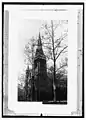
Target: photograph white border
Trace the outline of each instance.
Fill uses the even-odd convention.
[[[68,70],[69,74],[68,72],[68,81],[70,78],[70,82],[68,83],[68,105],[70,100],[71,101],[70,104],[71,104],[67,110],[67,106],[69,105],[65,106],[67,105],[61,105],[61,109],[59,105],[52,106],[52,107],[48,105],[43,105],[39,103],[34,103],[33,107],[32,109],[32,104],[30,105],[29,103],[23,105],[23,103],[19,103],[18,101],[18,103],[15,101],[9,101],[9,98],[8,101],[8,108],[16,113],[16,115],[25,115],[27,114],[28,116],[30,112],[31,114],[36,113],[35,116],[39,114],[40,115],[42,113],[44,115],[54,116],[52,115],[61,116],[67,116],[76,115],[74,114],[78,115],[73,111],[77,112],[77,107],[79,103],[77,103],[77,89],[78,91],[77,84],[77,51],[79,44],[77,47],[77,38],[78,40],[77,31],[77,11],[78,9],[82,9],[82,7],[80,6],[76,6],[78,5],[74,6],[70,5],[70,6],[67,5],[66,7],[64,4],[64,8],[64,9],[68,10],[68,26],[69,24],[68,31],[68,40],[69,38],[71,42],[68,43],[68,63],[69,61],[68,66],[69,64]],[[8,8],[6,8],[4,9],[9,11],[10,7],[7,5]],[[27,110],[26,112],[26,107],[30,109],[29,113],[28,110],[28,109]],[[12,99],[12,94],[10,94],[10,99]],[[20,111],[20,108],[23,108],[23,111]],[[63,6],[58,5],[60,6],[58,7],[61,9],[60,7],[62,7],[63,9]],[[8,88],[10,87],[10,85],[14,84],[11,82],[8,83],[12,83],[12,84],[10,84]],[[13,10],[13,6],[10,6],[12,7],[11,10],[12,8],[11,12]],[[45,9],[43,7],[41,8],[40,6],[40,9]],[[57,9],[57,5],[55,9],[54,7],[55,11]],[[81,63],[82,63],[80,59],[80,65],[81,67]],[[6,40],[7,39],[9,39],[5,37],[5,42]],[[40,105],[39,109],[37,109],[39,104],[39,107]],[[31,111],[30,106],[31,106],[32,110],[33,111]],[[78,48],[82,50],[82,45],[81,48]],[[17,94],[14,94],[14,98],[16,95]],[[71,77],[71,73],[73,74]],[[72,98],[76,97],[75,98],[75,99]],[[14,7],[15,9],[15,4]],[[19,8],[18,5],[17,7]],[[82,34],[81,31],[80,33]],[[81,77],[80,80],[81,82]],[[81,94],[80,97],[81,99]],[[73,58],[72,56],[73,54]],[[24,110],[25,112],[24,114],[24,112]],[[51,6],[52,8],[52,5]],[[26,7],[25,8],[26,10]],[[17,12],[17,9],[16,10]],[[40,15],[39,16],[40,18]],[[79,29],[80,31],[80,28]],[[9,34],[10,36],[10,33]],[[6,48],[5,49],[6,51]],[[71,64],[72,63],[74,64]],[[17,104],[14,104],[15,103]],[[47,107],[44,107],[45,106]]]

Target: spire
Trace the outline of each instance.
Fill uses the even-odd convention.
[[[39,31],[38,45],[38,46],[36,50],[35,58],[36,60],[36,56],[38,58],[40,56],[45,59],[46,59],[46,58],[43,51],[42,46],[41,38],[40,33]]]
[[[42,46],[41,40],[40,31],[39,33],[39,37],[38,42],[38,46]]]

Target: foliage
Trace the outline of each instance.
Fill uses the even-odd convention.
[[[48,73],[49,81],[52,86],[53,84],[53,88],[57,88],[56,89],[57,93],[59,92],[57,91],[65,91],[64,95],[65,94],[66,96],[67,90],[67,70],[66,68],[68,64],[68,60],[66,55],[65,57],[63,54],[65,54],[67,51],[67,46],[68,48],[67,42],[64,41],[67,41],[68,31],[67,26],[65,29],[64,25],[68,23],[68,21],[64,22],[65,21],[53,21],[51,20],[49,25],[46,21],[42,26],[42,30],[41,28],[42,36],[42,41],[43,49],[45,53],[47,60],[47,61],[52,60],[53,62],[53,66],[49,67],[48,66],[47,64]],[[34,68],[34,67],[33,63],[35,54],[35,50],[37,45],[37,39],[32,38],[25,47],[24,51],[25,57],[25,62],[27,65],[31,65],[32,67],[32,72]],[[28,77],[26,72],[25,84],[25,88],[24,86],[23,91],[19,88],[19,96],[25,95],[27,96],[29,90],[29,94],[31,93],[30,88],[28,91]],[[58,98],[55,98],[56,97],[55,90],[55,89],[53,89],[54,92],[54,100]],[[59,63],[58,61],[60,57],[61,57],[61,59]],[[58,32],[61,31],[61,32],[58,36]],[[64,27],[64,29],[61,29],[61,27]],[[27,98],[28,97],[24,98],[27,99]],[[62,56],[63,55],[63,59]],[[21,91],[21,95],[20,92]],[[27,70],[26,71],[27,73]]]

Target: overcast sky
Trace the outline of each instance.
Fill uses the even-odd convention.
[[[39,20],[33,20],[23,19],[19,21],[18,37],[18,41],[19,51],[19,59],[22,59],[24,62],[24,49],[26,48],[24,48],[27,43],[29,42],[32,37],[37,38],[38,38],[39,33],[40,31],[42,36],[42,32],[41,29],[40,29],[42,25],[45,21]],[[61,36],[62,32],[63,34],[64,29],[67,29],[68,25],[69,24],[62,24],[62,26],[59,26],[57,30],[56,31],[57,37]],[[64,45],[66,42],[66,45],[68,41],[66,40],[64,40]],[[47,23],[49,24],[50,21],[48,19]],[[57,22],[58,24],[58,19]]]
[[[44,21],[47,20],[48,23],[51,20],[58,20],[56,21],[63,20],[68,20],[68,16],[67,11],[49,12],[44,12],[32,11],[34,12],[30,11],[24,11],[15,9],[11,9],[10,11],[9,9],[9,61],[10,65],[9,66],[9,70],[12,70],[14,67],[14,72],[16,75],[16,80],[18,75],[18,74],[22,72],[22,71],[27,68],[26,67],[24,63],[24,48],[27,43],[28,43],[29,39],[31,39],[33,36],[36,37],[38,36],[40,29],[41,26]],[[58,35],[60,35],[62,30],[65,30],[62,27],[57,30]],[[67,27],[67,23],[65,27],[64,25],[64,28]],[[16,63],[16,67],[15,65]],[[16,74],[15,72],[16,70]]]

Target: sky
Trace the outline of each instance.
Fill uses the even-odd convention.
[[[18,76],[21,76],[21,74],[25,74],[25,71],[27,67],[27,65],[26,65],[24,60],[25,60],[24,52],[25,46],[25,44],[26,46],[29,41],[30,43],[30,39],[33,37],[38,39],[39,31],[42,36],[42,32],[41,29],[40,29],[42,25],[45,21],[41,20],[36,20],[26,19],[22,19],[17,23],[19,23],[18,30],[18,42],[17,40],[18,50],[17,52],[18,56],[18,61],[19,61],[18,63],[19,67],[18,72]],[[58,27],[56,30],[56,36],[58,37],[62,34],[63,34],[64,29],[67,29],[68,25],[69,24],[63,24],[63,25]],[[60,64],[58,63],[62,62],[62,58],[63,59],[69,54],[65,53],[63,54],[59,57],[59,58],[56,63],[57,66],[59,67]],[[53,61],[52,60],[48,60],[47,65],[49,67],[53,65]],[[65,39],[63,43],[66,44],[68,44],[68,39],[69,38]],[[42,47],[45,54],[46,54],[46,49],[45,49]],[[48,25],[50,22],[50,20],[47,20]],[[29,65],[29,68],[32,68],[32,65]],[[29,52],[28,54],[30,54]],[[58,23],[58,20],[57,21]]]
[[[24,55],[24,53],[25,45],[29,42],[32,37],[39,39],[38,38],[39,32],[41,32],[40,34],[42,34],[41,30],[42,29],[40,29],[42,25],[44,22],[43,20],[35,20],[21,19],[19,22],[18,37],[18,53],[19,59],[23,60],[22,61],[21,66],[25,63],[23,63],[25,58]],[[67,29],[67,24],[63,24],[63,26],[58,27],[57,31],[56,29],[56,34],[58,34],[58,36],[62,36],[60,35],[63,34],[64,29]],[[50,65],[52,63],[53,64],[51,60],[47,62],[49,63],[48,64]],[[67,44],[68,41],[66,40],[63,42]],[[46,22],[49,23],[49,21]],[[44,51],[46,51],[45,49]]]
[[[12,70],[14,67],[14,72],[16,75],[16,80],[18,76],[18,75],[25,71],[26,67],[27,67],[24,62],[24,50],[25,46],[28,42],[33,36],[37,38],[40,30],[40,28],[42,24],[45,20],[48,22],[50,22],[50,20],[57,20],[55,21],[64,20],[68,20],[68,16],[67,11],[50,12],[44,12],[46,11],[42,12],[34,11],[22,10],[13,9],[9,10],[9,18],[10,16],[9,21],[9,61],[10,65],[9,66],[9,70]],[[58,29],[57,28],[57,32],[56,34],[60,35],[61,33],[64,29],[62,27]],[[64,28],[67,27],[67,23],[65,27],[64,25]],[[59,64],[59,61],[58,62]],[[51,62],[50,63],[51,65]]]

